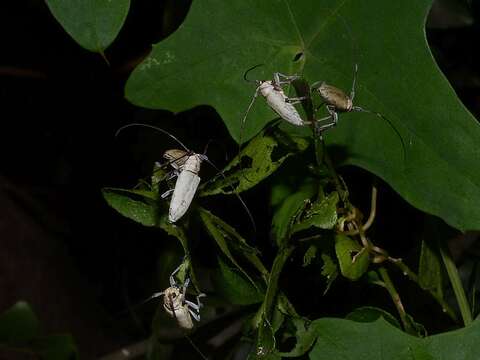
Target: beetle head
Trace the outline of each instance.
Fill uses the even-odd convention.
[[[174,311],[180,308],[183,304],[183,295],[179,288],[175,286],[174,286],[167,288],[164,292],[164,304],[169,310]]]

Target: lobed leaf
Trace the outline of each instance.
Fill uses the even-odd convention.
[[[311,360],[337,359],[352,360],[364,359],[389,360],[409,360],[413,359],[430,360],[472,360],[477,359],[480,348],[479,338],[480,334],[480,322],[476,321],[467,327],[457,330],[423,338],[414,337],[403,332],[389,323],[382,317],[374,322],[363,323],[340,319],[326,318],[313,321],[310,326],[316,329],[318,337],[316,343],[308,355]]]
[[[130,5],[130,0],[117,0],[113,1],[107,0],[46,0],[47,5],[55,18],[62,26],[67,33],[81,46],[90,51],[101,53],[113,42],[122,27],[128,13]]]
[[[354,64],[359,65],[355,104],[382,114],[397,128],[405,145],[406,159],[399,137],[386,120],[369,113],[341,113],[338,126],[324,135],[329,149],[337,154],[341,163],[358,165],[382,178],[415,207],[442,218],[450,225],[462,230],[480,228],[480,169],[477,165],[480,158],[480,125],[464,107],[436,65],[425,38],[424,22],[432,0],[407,0],[396,2],[370,0],[367,7],[362,1],[344,0],[311,1],[307,0],[234,0],[226,2],[219,0],[195,0],[185,21],[174,34],[154,47],[149,57],[135,69],[126,86],[126,96],[134,104],[146,107],[182,111],[204,103],[215,107],[235,140],[249,140],[276,116],[260,96],[246,120],[245,133],[241,134],[241,121],[254,93],[254,87],[245,83],[242,78],[245,71],[256,64],[266,64],[249,74],[252,79],[271,79],[273,73],[300,74],[311,83],[323,80],[350,93]]]

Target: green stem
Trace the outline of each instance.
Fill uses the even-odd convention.
[[[390,295],[400,317],[403,326],[406,332],[415,334],[415,332],[411,325],[405,310],[402,303],[401,299],[387,271],[385,267],[380,267],[379,272],[385,286]]]
[[[465,326],[469,325],[472,321],[472,314],[457,268],[451,256],[450,250],[448,248],[444,243],[439,243],[439,247],[442,258],[453,289],[459,306],[463,321]]]
[[[437,292],[430,289],[425,289],[421,287],[419,279],[417,274],[412,271],[401,259],[396,259],[389,257],[388,260],[393,264],[400,269],[400,271],[412,281],[416,283],[419,287],[429,292],[429,293],[437,302],[442,308],[442,311],[446,313],[450,318],[456,322],[458,321],[457,316],[453,310],[448,304]]]
[[[286,262],[289,258],[295,247],[290,246],[279,250],[271,268],[268,285],[263,303],[260,310],[260,314],[257,344],[257,351],[270,353],[276,347],[274,330],[271,325],[271,321],[273,314],[273,309],[278,292],[278,283],[281,272]]]

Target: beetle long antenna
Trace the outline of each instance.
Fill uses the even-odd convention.
[[[203,154],[204,155],[206,155],[208,148],[210,144],[213,140],[211,139],[209,139],[204,149]]]
[[[235,190],[232,185],[228,185],[228,186],[235,195],[242,205],[246,212],[248,216],[255,234],[256,234],[257,230],[256,224],[254,220],[253,216],[242,198]],[[221,170],[216,166],[207,158],[203,159],[210,164],[223,178],[225,180],[227,180],[222,170]]]
[[[403,153],[403,160],[405,163],[406,159],[406,148],[405,143],[400,133],[390,120],[387,117],[380,113],[368,110],[358,106],[354,106],[353,109],[355,111],[370,113],[375,115],[385,120],[394,131],[399,139],[402,145]]]
[[[243,140],[243,134],[246,121],[248,115],[257,97],[259,92],[259,89],[258,86],[247,109],[241,122],[240,132],[239,143],[239,153],[240,153]]]
[[[245,81],[252,83],[258,84],[258,80],[251,80],[247,78],[247,74],[251,71],[261,66],[264,66],[264,64],[258,64],[250,68],[244,73],[243,77]]]
[[[134,305],[134,307],[137,307],[146,303],[152,300],[161,296],[164,296],[165,292],[158,292],[156,293],[155,293],[146,299]]]
[[[121,127],[116,131],[115,136],[116,137],[118,136],[120,132],[127,128],[131,127],[138,126],[149,128],[156,130],[168,136],[174,140],[180,145],[188,152],[190,152],[190,150],[177,138],[173,135],[167,131],[161,128],[152,125],[140,123],[130,123],[132,124],[128,124]]]
[[[204,360],[209,360],[201,351],[195,343],[191,340],[189,336],[185,334],[185,336],[191,345],[198,353]]]

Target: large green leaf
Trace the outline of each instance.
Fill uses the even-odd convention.
[[[118,34],[124,22],[129,10],[131,0],[46,0],[48,7],[56,19],[70,36],[81,46],[91,51],[102,53],[111,44]]]
[[[159,222],[158,206],[154,200],[157,194],[143,190],[133,190],[114,188],[104,188],[102,191],[102,195],[109,205],[124,216],[133,220],[145,226],[156,226]]]
[[[358,165],[380,176],[414,206],[441,217],[452,226],[461,229],[480,229],[480,208],[476,205],[480,197],[480,170],[477,165],[480,158],[480,127],[460,102],[450,86],[436,66],[425,39],[424,21],[432,0],[371,1],[333,0],[322,1],[294,0],[200,0],[194,1],[187,17],[176,33],[154,47],[149,57],[134,71],[126,86],[126,97],[139,106],[180,111],[202,104],[212,105],[220,114],[233,137],[239,141],[241,121],[255,88],[241,79],[246,69],[258,63],[266,64],[249,74],[252,78],[269,79],[275,71],[290,74],[303,74],[309,82],[323,80],[350,92],[354,63],[359,65],[355,103],[360,106],[383,113],[395,125],[406,145],[406,160],[399,138],[386,121],[372,114],[358,113],[341,114],[338,127],[325,134],[327,144],[340,147],[344,163]],[[260,97],[248,116],[243,139],[249,139],[276,115]]]
[[[459,360],[476,360],[480,351],[480,322],[476,321],[471,325],[462,329],[433,336],[427,337],[423,339],[411,336],[401,331],[382,318],[370,323],[353,322],[348,320],[326,318],[314,321],[310,326],[316,329],[318,336],[317,341],[309,355],[311,360],[335,359],[352,360],[368,359],[383,360],[448,360],[452,359]]]

